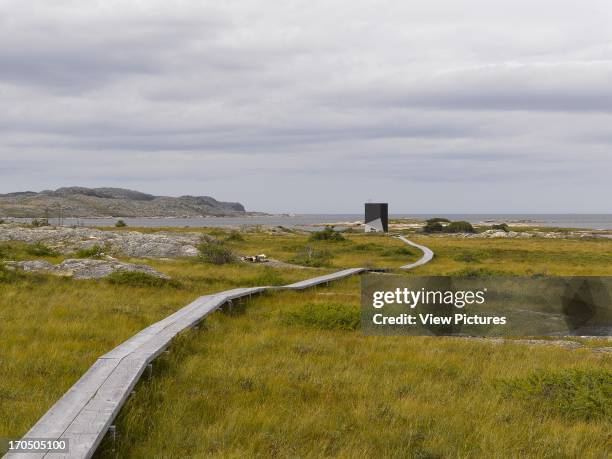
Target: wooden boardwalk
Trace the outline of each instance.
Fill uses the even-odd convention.
[[[400,269],[405,270],[411,269],[425,264],[432,260],[434,256],[434,254],[432,250],[425,246],[417,244],[411,241],[400,235],[398,239],[402,240],[405,243],[416,248],[417,248],[423,252],[422,258],[417,261],[413,263],[402,266]]]
[[[90,458],[94,453],[137,383],[144,373],[151,370],[151,362],[168,347],[175,336],[181,332],[196,325],[212,312],[235,299],[252,296],[269,289],[278,290],[288,289],[300,290],[342,279],[368,270],[364,268],[352,268],[283,286],[239,288],[201,297],[164,319],[149,326],[98,359],[89,369],[39,420],[25,435],[23,439],[69,439],[69,452],[65,454],[48,452],[32,453],[9,453],[4,458],[34,459],[47,457],[72,459]],[[424,251],[424,257],[417,262],[400,268],[406,269],[426,263],[432,258],[433,254],[428,248],[415,244],[400,236],[401,240]]]

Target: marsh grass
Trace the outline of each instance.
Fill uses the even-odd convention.
[[[10,284],[15,283],[26,280],[28,277],[26,274],[19,271],[9,269],[5,267],[4,263],[0,259],[0,284]]]
[[[120,457],[410,457],[603,457],[607,448],[609,424],[604,417],[575,418],[558,415],[555,399],[543,397],[534,404],[509,391],[505,381],[527,382],[535,372],[570,374],[583,371],[589,382],[599,367],[610,371],[612,363],[607,356],[590,351],[472,341],[464,339],[420,337],[367,337],[343,324],[359,311],[358,278],[352,278],[325,288],[300,292],[268,293],[248,303],[241,315],[216,314],[207,319],[205,330],[186,332],[154,370],[154,379],[141,385],[117,420],[118,432],[124,432],[115,448]],[[114,457],[108,442],[98,457]],[[578,385],[585,381],[579,378],[572,383]]]
[[[26,245],[24,250],[26,254],[38,257],[53,257],[58,255],[56,251],[55,251],[45,244],[41,242],[36,243],[31,245]]]
[[[345,303],[305,303],[281,314],[282,320],[285,324],[312,327],[327,330],[355,330],[359,327],[360,321],[360,311],[354,307]]]
[[[99,457],[314,457],[603,457],[609,446],[609,421],[601,416],[574,418],[557,409],[558,397],[542,396],[537,388],[547,382],[525,383],[536,372],[611,371],[611,357],[588,349],[570,350],[549,346],[534,347],[509,343],[502,345],[464,339],[404,337],[367,337],[347,326],[359,307],[359,279],[355,277],[326,287],[299,292],[271,292],[244,304],[241,314],[212,314],[201,329],[186,332],[172,345],[171,352],[154,362],[154,379],[141,383],[118,418],[119,444],[101,449]],[[284,284],[330,272],[326,270],[275,269],[267,266],[236,263],[222,265],[204,264],[195,259],[151,260],[124,258],[127,262],[146,263],[181,283],[180,287],[142,283],[67,279],[0,269],[0,436],[19,437],[101,356],[138,331],[205,294],[252,285]],[[431,263],[405,275],[446,274],[477,267],[503,273],[530,274],[546,271],[552,275],[612,275],[612,240],[475,240],[416,236],[415,241],[431,247],[437,255]],[[418,251],[409,259],[382,255],[404,246],[398,240],[379,235],[345,234],[346,243],[309,242],[307,235],[292,233],[270,234],[262,231],[244,234],[244,240],[225,242],[236,253],[262,253],[287,262],[307,243],[331,252],[333,269],[360,266],[398,266],[420,258]],[[22,243],[0,244],[5,259],[32,259]],[[524,383],[535,390],[508,392],[504,382]],[[314,323],[304,318],[311,313],[320,316]],[[229,232],[216,229],[217,237],[225,239]],[[52,261],[62,261],[59,257],[33,256]],[[304,305],[313,309],[306,315]]]
[[[413,234],[412,239],[429,247],[435,252],[434,260],[415,271],[406,273],[408,275],[456,275],[460,270],[468,268],[485,268],[504,275],[527,275],[544,274],[562,276],[612,275],[612,240],[603,239],[598,240],[554,239],[535,238],[531,239],[471,239],[448,237],[433,237]]]
[[[587,369],[539,370],[525,377],[504,382],[507,393],[524,401],[531,404],[535,403],[543,409],[548,410],[569,420],[588,420],[602,419],[612,423],[612,370],[603,368],[591,368]]]
[[[231,242],[242,242],[245,240],[241,233],[237,231],[232,231],[226,236],[225,240]]]
[[[291,263],[308,267],[331,267],[333,255],[331,251],[321,248],[308,245],[299,250],[295,256],[289,260]]]
[[[0,261],[0,364],[2,371],[0,378],[0,437],[19,437],[77,380],[97,358],[142,329],[188,304],[199,296],[255,283],[266,284],[279,281],[286,284],[323,273],[317,270],[277,270],[244,264],[216,265],[202,264],[193,259],[163,260],[148,260],[125,258],[124,261],[149,264],[155,269],[169,275],[173,280],[165,281],[132,273],[115,274],[110,278],[98,280],[77,280],[49,275],[36,274],[6,269]],[[49,259],[55,262],[62,260],[28,255],[20,242],[1,245],[9,259]]]
[[[135,287],[154,287],[159,288],[164,287],[181,288],[182,284],[176,279],[165,279],[142,272],[132,271],[115,271],[105,278],[105,281],[114,285],[123,285]]]
[[[0,260],[10,260],[17,261],[38,259],[56,263],[62,259],[61,255],[54,249],[43,243],[30,244],[14,241],[8,242],[0,242]]]
[[[221,265],[236,262],[236,257],[230,248],[226,246],[221,242],[216,242],[210,241],[208,242],[203,242],[198,245],[199,257],[200,260],[205,263],[210,263],[216,265]]]

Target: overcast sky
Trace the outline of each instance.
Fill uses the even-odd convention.
[[[413,1],[350,0],[264,1],[55,1],[0,0],[0,192],[51,189],[67,185],[125,187],[161,195],[210,195],[218,199],[242,202],[249,210],[301,212],[360,212],[366,200],[389,201],[391,212],[612,212],[612,4],[609,0]]]

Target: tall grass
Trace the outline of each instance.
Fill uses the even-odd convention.
[[[154,363],[154,380],[141,384],[118,419],[120,436],[115,452],[105,448],[100,456],[139,457],[267,457],[307,456],[375,457],[603,457],[607,447],[609,424],[605,417],[571,418],[561,413],[554,398],[545,396],[548,379],[537,380],[525,391],[508,392],[506,384],[525,382],[540,370],[551,376],[556,388],[575,370],[592,378],[596,369],[610,370],[612,363],[606,354],[591,351],[490,343],[449,338],[363,337],[352,325],[359,303],[358,278],[353,278],[323,289],[268,294],[247,304],[243,314],[210,316],[202,330],[185,333],[168,354]],[[0,437],[20,437],[85,371],[95,359],[146,326],[174,312],[201,295],[237,287],[288,283],[322,274],[328,270],[283,270],[241,263],[214,265],[191,259],[167,260],[125,260],[148,264],[181,284],[151,285],[141,279],[101,280],[75,280],[0,269]],[[554,240],[478,240],[415,236],[415,240],[432,248],[437,255],[431,263],[405,275],[447,274],[469,269],[521,274],[545,272],[556,275],[612,275],[612,241]],[[263,253],[287,262],[306,244],[330,252],[332,268],[359,266],[398,266],[419,258],[421,253],[402,254],[403,243],[382,235],[344,234],[349,243],[310,242],[307,235],[292,233],[271,234],[261,231],[224,243],[236,253]],[[58,261],[60,256],[30,255],[23,243],[0,244],[0,257],[17,260],[37,258]],[[226,239],[228,231],[216,230],[220,239]]]
[[[185,334],[162,360],[154,365],[154,379],[140,385],[117,421],[121,435],[114,454],[126,457],[497,457],[605,457],[610,423],[601,417],[575,419],[556,415],[555,400],[544,397],[534,405],[507,391],[506,381],[524,381],[537,371],[570,373],[583,371],[581,383],[592,381],[598,368],[612,369],[612,362],[602,354],[549,347],[532,348],[517,344],[497,344],[453,338],[409,337],[366,337],[352,327],[336,326],[358,310],[357,278],[315,290],[268,294],[249,303],[242,315],[214,315],[207,320],[205,329]],[[113,457],[109,442],[105,444],[99,457]]]

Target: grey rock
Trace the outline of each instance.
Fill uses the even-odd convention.
[[[0,225],[0,241],[20,241],[28,243],[42,242],[62,253],[72,253],[80,249],[90,248],[94,246],[108,247],[109,253],[120,253],[128,256],[142,258],[169,258],[197,256],[198,252],[196,247],[200,242],[203,236],[199,233],[175,233],[161,232],[148,234],[134,231],[104,231],[88,228],[45,227],[39,228],[26,228],[11,224],[12,225]]]
[[[20,269],[31,272],[38,272],[47,273],[64,276],[70,276],[76,279],[97,279],[105,277],[115,272],[120,271],[140,272],[160,278],[169,279],[169,276],[155,270],[149,266],[136,264],[126,263],[114,260],[74,259],[67,259],[57,265],[54,265],[45,261],[10,261],[5,263],[9,268]]]
[[[29,261],[19,261],[21,262],[8,261],[4,263],[6,267],[13,268],[18,268],[30,272],[52,272],[56,270],[56,266],[50,263],[45,261],[35,260]]]

